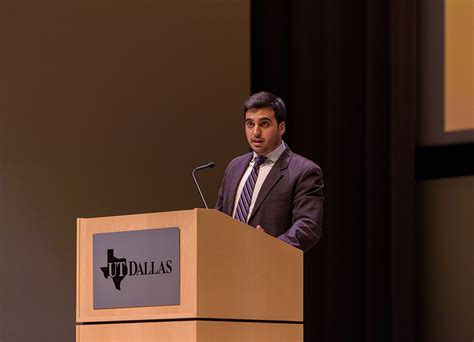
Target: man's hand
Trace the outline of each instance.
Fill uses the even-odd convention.
[[[257,225],[256,229],[261,232],[266,233],[264,229],[262,229],[264,228],[259,225]]]

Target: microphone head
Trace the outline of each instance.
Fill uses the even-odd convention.
[[[210,162],[206,165],[210,168],[211,168],[215,167],[215,163],[214,162]]]

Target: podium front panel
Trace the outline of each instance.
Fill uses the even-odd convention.
[[[196,317],[196,210],[145,214],[84,219],[78,219],[77,242],[77,271],[76,318],[77,322],[160,319],[168,319]],[[143,230],[166,229],[170,227],[179,227],[180,250],[179,261],[180,259],[179,305],[144,306],[136,307],[110,308],[94,309],[93,276],[93,234],[120,232],[133,232]],[[159,265],[153,265],[158,271]],[[115,290],[111,283],[111,292]]]

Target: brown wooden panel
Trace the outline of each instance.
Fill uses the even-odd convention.
[[[166,341],[170,342],[185,341],[196,341],[196,321],[187,321],[183,322],[162,322],[144,323],[122,324],[79,325],[76,329],[76,342],[90,342],[94,341],[101,342],[118,342],[125,341],[130,342],[134,341],[138,342],[147,341]]]
[[[303,324],[295,324],[259,323],[237,322],[184,321],[179,322],[162,322],[115,324],[85,325],[76,326],[76,342],[90,342],[94,341],[107,342],[118,342],[125,341],[129,342],[156,341],[166,341],[170,342],[183,341],[187,341],[191,342],[196,341],[202,342],[215,341],[223,342],[232,341],[257,341],[280,342],[303,341]]]

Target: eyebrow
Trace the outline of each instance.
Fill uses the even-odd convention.
[[[263,117],[257,120],[258,122],[267,121],[271,121],[271,118],[267,117]],[[248,122],[246,121],[252,121],[252,122],[255,120],[251,119],[249,119],[249,118],[244,121]]]

